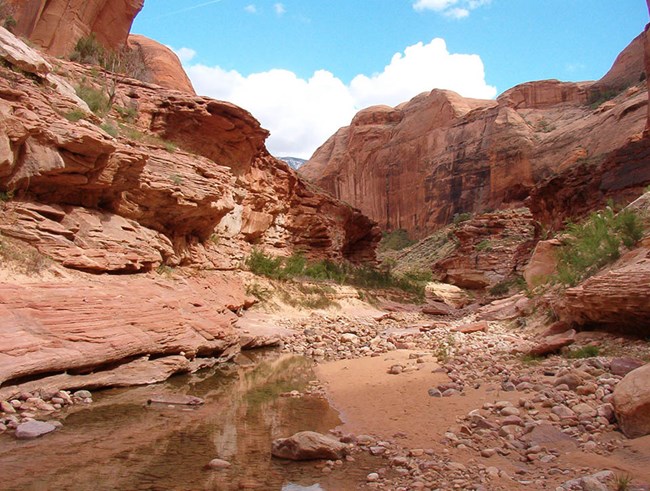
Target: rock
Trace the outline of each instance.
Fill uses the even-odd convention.
[[[54,0],[43,3],[39,0],[9,0],[15,7],[14,17],[18,21],[15,30],[17,35],[26,37],[53,56],[68,56],[73,50],[79,38],[94,33],[98,41],[107,48],[114,50],[124,46],[134,18],[143,6],[145,0],[71,0]]]
[[[404,370],[404,366],[397,364],[391,366],[388,371],[389,374],[396,375],[401,374]]]
[[[18,425],[15,434],[16,438],[21,439],[33,439],[44,435],[56,430],[57,427],[54,424],[47,422],[32,420]]]
[[[435,302],[441,302],[454,309],[459,309],[471,302],[467,294],[460,288],[454,285],[436,282],[428,282],[425,288],[425,297],[428,301]]]
[[[366,480],[369,482],[376,482],[378,481],[380,477],[378,473],[371,473],[367,475]]]
[[[563,319],[582,325],[587,323],[617,330],[626,329],[632,331],[638,336],[650,336],[650,301],[650,263],[647,259],[650,254],[650,247],[638,247],[624,255],[610,268],[589,278],[576,287],[567,289],[563,300],[557,303],[555,307]]]
[[[610,363],[610,372],[615,375],[623,377],[632,371],[646,364],[642,361],[634,358],[624,357],[619,358],[613,358]]]
[[[217,458],[211,460],[208,464],[209,468],[217,470],[227,469],[231,467],[232,465],[230,462]]]
[[[442,397],[442,392],[436,388],[431,388],[429,389],[428,390],[428,394],[430,397],[434,397],[438,398]]]
[[[191,82],[184,70],[180,61],[175,53],[166,46],[141,35],[130,34],[128,38],[128,44],[130,48],[138,51],[146,66],[150,80],[156,84],[169,89],[177,90],[194,94],[195,92]]]
[[[487,321],[483,321],[474,323],[462,325],[452,329],[453,332],[459,332],[467,334],[478,332],[487,332],[489,327]]]
[[[73,397],[76,397],[82,399],[92,398],[92,394],[87,390],[79,390],[73,393]]]
[[[347,446],[334,438],[311,431],[302,431],[288,438],[277,439],[273,441],[272,448],[272,455],[276,457],[292,460],[300,460],[331,459],[335,460],[343,458],[347,453]]]
[[[534,288],[547,282],[551,276],[556,272],[557,262],[557,254],[561,243],[557,238],[538,242],[529,261],[524,270],[523,275],[529,288]]]
[[[453,309],[445,303],[441,302],[436,302],[430,301],[425,305],[423,306],[421,310],[423,314],[432,315],[449,315],[453,313]]]
[[[564,333],[559,334],[541,339],[538,344],[529,351],[529,354],[535,356],[540,356],[549,354],[557,351],[566,346],[573,344],[575,342],[576,330],[570,330]]]
[[[21,70],[38,76],[44,78],[49,74],[52,69],[51,65],[35,50],[30,48],[22,41],[2,27],[0,27],[0,58],[2,58],[12,65]]]
[[[614,390],[613,403],[617,421],[623,433],[629,438],[637,438],[650,434],[650,363],[627,374],[616,386]]]
[[[147,401],[148,405],[153,403],[157,404],[178,405],[196,406],[204,404],[205,401],[201,398],[189,395],[171,394],[157,394],[149,397]]]
[[[5,413],[10,414],[15,414],[16,410],[13,405],[6,401],[0,401],[0,410]]]

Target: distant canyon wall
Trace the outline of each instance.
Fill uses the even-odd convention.
[[[342,128],[318,149],[300,173],[337,197],[359,208],[386,230],[407,229],[413,237],[421,238],[452,220],[455,214],[521,206],[525,203],[539,212],[535,217],[556,227],[567,216],[600,203],[607,197],[627,199],[637,194],[650,180],[650,168],[643,164],[647,154],[647,140],[639,141],[648,122],[648,92],[645,80],[644,44],[647,40],[647,33],[636,38],[621,54],[608,74],[599,82],[567,83],[553,80],[525,83],[505,92],[496,101],[466,99],[450,91],[432,90],[396,107],[376,106],[360,111],[348,127]],[[571,183],[577,187],[572,195],[575,208],[563,207],[551,196],[559,176],[563,176],[562,187]],[[573,176],[577,168],[583,173],[579,176]]]

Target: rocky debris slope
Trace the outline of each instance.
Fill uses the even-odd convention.
[[[68,56],[74,48],[79,38],[94,33],[98,40],[107,48],[116,49],[125,45],[134,19],[144,4],[144,0],[5,0],[13,9],[13,16],[17,22],[14,32],[18,35],[28,38],[47,53],[56,56]]]
[[[517,210],[506,210],[478,215],[460,224],[453,232],[458,244],[455,251],[432,265],[433,272],[441,281],[465,288],[476,289],[494,286],[519,274],[529,259],[535,240],[535,225],[530,213],[526,208]]]
[[[285,321],[299,331],[285,346],[287,350],[301,353],[319,360],[346,360],[362,357],[382,357],[406,348],[412,354],[407,362],[389,369],[408,387],[410,374],[426,368],[428,364],[422,362],[432,355],[438,360],[448,381],[430,387],[429,395],[445,411],[454,411],[453,400],[465,397],[477,405],[464,413],[456,413],[455,424],[438,430],[438,437],[426,448],[409,446],[410,430],[392,436],[378,426],[374,435],[346,434],[345,430],[336,432],[341,441],[352,444],[352,453],[365,452],[384,457],[385,465],[368,475],[367,486],[373,489],[522,489],[533,487],[539,489],[612,489],[577,487],[596,479],[603,486],[614,486],[615,475],[609,469],[628,474],[637,482],[650,482],[647,470],[632,463],[629,459],[650,459],[648,448],[630,442],[618,432],[614,406],[615,395],[626,371],[619,371],[625,359],[617,358],[617,352],[648,359],[648,342],[617,339],[611,335],[579,334],[578,344],[598,347],[611,355],[572,359],[567,354],[545,358],[528,358],[523,354],[536,342],[533,331],[506,327],[503,323],[489,322],[489,329],[480,331],[463,329],[471,323],[472,317],[450,322],[434,321],[431,317],[405,313],[363,318],[315,315],[301,322]],[[420,396],[410,393],[409,400],[416,401]],[[397,413],[391,416],[398,419],[404,415]],[[359,380],[359,388],[368,382]]]
[[[379,106],[361,110],[347,127],[341,129],[317,150],[300,172],[326,190],[358,207],[386,230],[405,229],[415,238],[422,238],[451,221],[454,214],[517,206],[534,192],[529,205],[536,219],[553,225],[562,224],[564,218],[603,204],[608,197],[631,199],[650,181],[647,166],[642,164],[648,160],[648,139],[641,136],[647,121],[648,94],[645,82],[640,82],[643,65],[640,61],[643,51],[641,37],[636,39],[610,72],[614,78],[634,82],[610,101],[599,100],[603,91],[592,83],[565,83],[553,80],[526,83],[504,92],[496,101],[469,100],[449,91],[436,90],[393,108]]]

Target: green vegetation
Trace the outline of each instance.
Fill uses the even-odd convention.
[[[557,280],[564,285],[574,286],[584,279],[592,275],[605,265],[617,259],[620,255],[620,249],[622,245],[630,247],[643,237],[643,226],[639,217],[634,211],[624,210],[616,214],[610,205],[604,210],[592,213],[586,221],[580,224],[569,224],[566,229],[568,236],[559,254]]]
[[[488,252],[492,250],[492,246],[489,240],[485,239],[478,243],[475,248],[477,252]]]
[[[101,117],[103,117],[110,109],[109,100],[101,89],[99,90],[88,84],[84,80],[82,83],[75,88],[77,95],[87,104],[91,111]]]
[[[511,289],[515,289],[518,291],[524,290],[526,287],[526,282],[522,276],[514,276],[516,277],[509,278],[502,281],[493,286],[489,291],[490,295],[495,296],[501,296],[505,295],[509,293]]]
[[[0,257],[3,263],[7,263],[14,267],[14,269],[28,275],[33,275],[41,273],[47,270],[51,265],[52,261],[47,257],[42,254],[36,249],[20,242],[0,235]]]
[[[459,224],[465,221],[466,221],[470,220],[472,215],[468,212],[463,212],[465,213],[456,213],[453,217],[453,224]]]
[[[588,103],[591,109],[594,110],[604,103],[616,97],[621,93],[623,89],[608,89],[603,91],[596,91],[591,94],[589,98]]]
[[[579,359],[590,358],[598,356],[600,352],[599,348],[595,346],[585,346],[578,349],[572,350],[567,352],[567,358],[574,359]]]
[[[119,130],[117,126],[115,126],[112,122],[108,121],[99,126],[105,131],[105,132],[114,138],[117,138],[119,134]]]
[[[151,145],[160,146],[170,153],[174,153],[177,149],[177,147],[174,143],[155,136],[146,134],[128,125],[120,124],[120,131],[122,135],[129,139],[146,143]]]
[[[77,122],[85,117],[86,114],[81,110],[79,109],[75,109],[65,114],[64,113],[65,120],[66,119],[71,122]]]
[[[300,253],[295,254],[288,258],[272,257],[258,250],[254,249],[246,261],[246,265],[250,271],[256,274],[278,280],[286,280],[299,277],[331,282],[365,288],[399,289],[420,299],[424,299],[424,289],[426,282],[412,273],[407,275],[397,276],[386,270],[379,270],[364,266],[355,266],[345,263],[337,263],[327,260],[313,262],[309,261]]]
[[[15,12],[13,6],[7,4],[7,2],[3,0],[0,0],[0,19],[2,22],[2,26],[9,31],[13,33],[13,29],[17,26],[17,22],[13,15]]]
[[[628,474],[616,474],[614,481],[615,491],[629,491],[632,481],[632,477]]]
[[[115,106],[114,108],[122,120],[128,123],[133,123],[136,121],[138,114],[136,107],[129,107]]]
[[[3,203],[11,200],[14,196],[14,192],[13,190],[9,190],[5,192],[0,192],[0,202]]]
[[[536,131],[544,133],[548,133],[554,131],[556,128],[556,126],[550,123],[544,119],[541,119],[536,125],[535,127]]]
[[[169,266],[165,264],[160,264],[156,270],[156,271],[159,275],[164,276],[168,278],[172,277],[174,272],[174,268]]]
[[[181,185],[184,181],[183,177],[181,175],[177,174],[173,174],[169,176],[170,181],[174,184],[177,185]]]
[[[528,354],[524,354],[521,358],[521,362],[525,365],[531,366],[539,364],[540,362],[544,360],[543,356]]]
[[[385,251],[389,250],[398,251],[410,246],[417,242],[409,238],[408,233],[405,229],[398,229],[391,232],[384,232],[379,247],[379,251]]]

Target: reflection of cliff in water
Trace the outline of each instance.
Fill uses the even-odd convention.
[[[298,398],[278,397],[283,392],[303,389],[314,376],[310,363],[305,358],[281,356],[268,352],[253,354],[254,364],[251,368],[227,367],[174,378],[166,383],[153,386],[107,391],[96,395],[96,403],[85,409],[69,413],[63,421],[65,427],[36,441],[20,442],[7,435],[0,437],[0,466],[3,470],[3,484],[12,489],[136,490],[141,489],[281,489],[284,484],[292,482],[307,486],[320,482],[324,489],[356,489],[355,483],[369,472],[359,461],[323,478],[312,463],[288,463],[270,458],[270,444],[273,439],[307,429],[325,432],[339,424],[338,416],[325,400],[311,397]],[[151,394],[189,394],[205,398],[206,404],[198,408],[154,406],[144,404]],[[209,471],[204,466],[216,457],[230,461],[234,465],[226,471]]]

